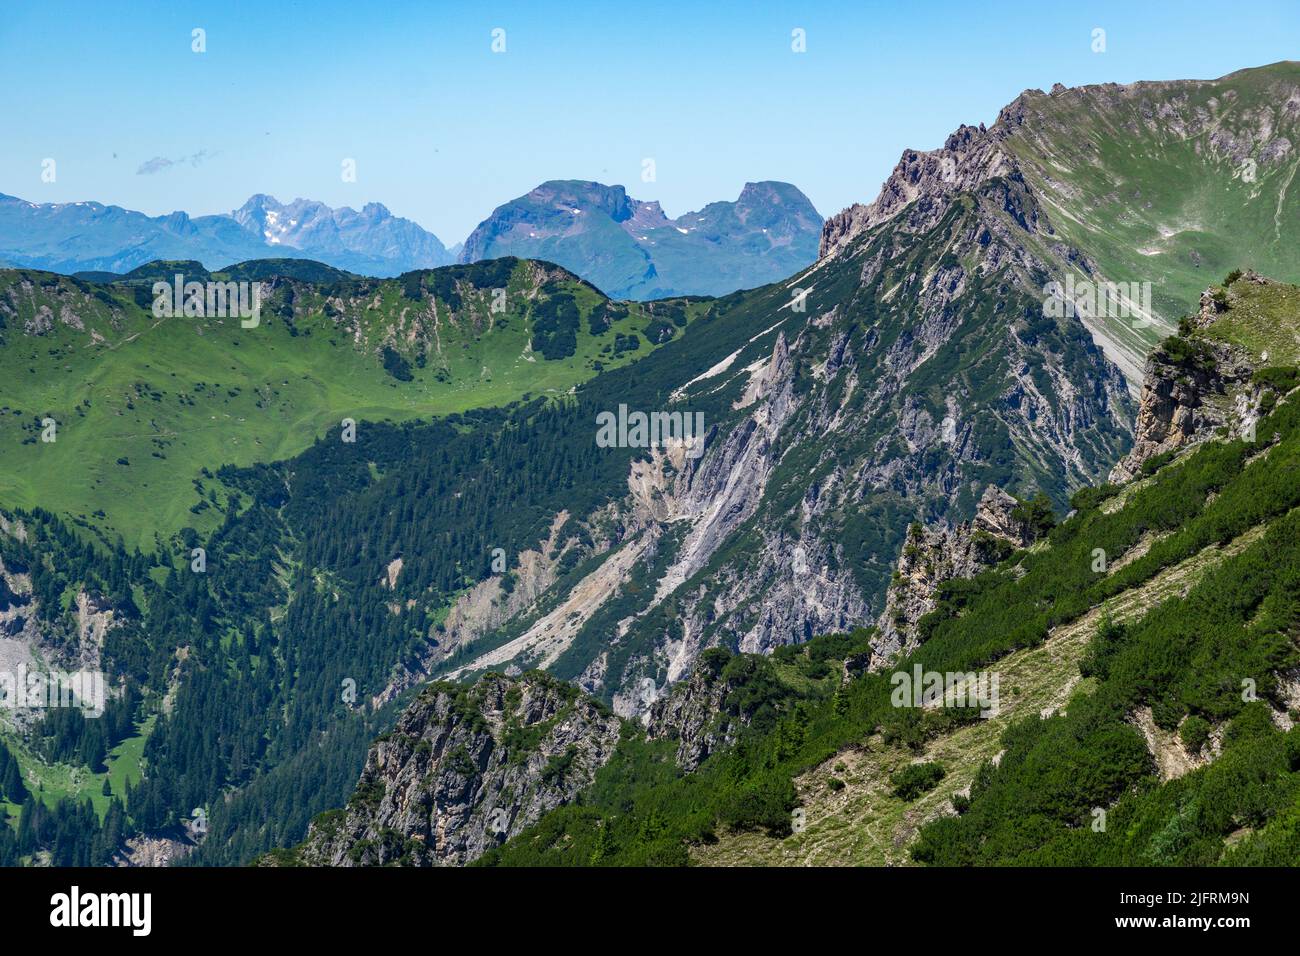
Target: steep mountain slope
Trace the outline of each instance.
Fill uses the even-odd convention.
[[[570,686],[535,672],[515,681],[495,674],[469,688],[453,685],[429,685],[404,713],[394,729],[372,747],[356,793],[345,810],[317,818],[304,844],[292,855],[281,855],[277,861],[319,866],[464,864],[535,823],[545,812],[572,800],[610,759],[621,734],[621,722],[612,713]]]
[[[904,846],[942,802],[913,803],[975,776],[970,820],[925,831],[920,859],[994,862],[1090,853],[1073,835],[1092,808],[1129,804],[1179,855],[1185,819],[1150,788],[1155,771],[1204,758],[1170,749],[1170,730],[1192,713],[1188,740],[1246,741],[1251,761],[1211,764],[1198,806],[1226,805],[1224,772],[1273,779],[1292,772],[1287,743],[1235,702],[1246,677],[1280,709],[1288,697],[1295,530],[1287,514],[1296,506],[1294,372],[1262,364],[1292,339],[1291,289],[1243,274],[1208,295],[1215,314],[1162,348],[1173,385],[1200,387],[1198,356],[1229,348],[1248,365],[1216,394],[1182,392],[1173,407],[1194,409],[1189,441],[1254,421],[1253,441],[1207,442],[1168,462],[1155,400],[1140,423],[1140,481],[1092,491],[1132,444],[1130,385],[1092,337],[1106,329],[1045,291],[1075,269],[1098,275],[1089,250],[1071,245],[1004,128],[962,128],[934,153],[908,153],[874,204],[849,210],[827,223],[822,258],[789,280],[714,300],[678,299],[621,307],[553,265],[494,261],[381,281],[331,275],[275,280],[276,333],[339,350],[324,385],[347,385],[347,409],[363,404],[356,443],[338,441],[338,407],[310,433],[284,408],[274,434],[307,434],[299,454],[204,475],[194,528],[139,555],[107,535],[93,548],[50,511],[6,509],[0,551],[9,575],[2,609],[21,647],[102,660],[123,688],[140,689],[113,746],[140,748],[126,807],[132,827],[160,834],[207,807],[211,826],[194,860],[230,864],[302,840],[310,814],[342,803],[365,765],[368,739],[392,726],[423,680],[541,669],[588,692],[625,721],[611,757],[582,765],[592,785],[484,858],[488,862],[681,862],[713,841],[786,834],[803,773],[830,795],[857,783],[837,776],[874,734],[890,751],[855,797],[874,802],[888,778]],[[97,350],[92,330],[121,351],[147,335],[192,327],[125,314],[165,265],[109,287],[31,274],[14,276],[4,320],[10,379],[44,382]],[[894,707],[881,661],[912,651],[898,663],[963,673],[1005,658],[1026,681],[1040,663],[1052,682],[1030,686],[1025,706],[1069,704],[1062,720],[1021,725],[1005,740],[1007,776],[972,766],[908,769],[929,741],[969,733],[974,754],[998,744],[969,709],[926,714]],[[505,782],[490,753],[512,753],[510,736],[438,710],[457,696],[440,684],[408,729],[429,739],[470,738],[490,759],[471,774],[459,760],[429,764],[411,741],[375,747],[372,777],[400,785],[376,822],[364,798],[322,839],[363,860],[415,858],[408,839],[435,817],[401,810],[399,794],[438,799],[417,777],[428,766],[444,784],[491,795]],[[514,378],[496,400],[480,390],[498,316],[487,306],[502,267],[527,295],[507,320],[510,370],[564,369],[550,394]],[[1098,606],[1111,598],[1120,616],[1164,600],[1170,614],[1105,633],[1086,663],[1097,703],[1072,695],[1070,668]],[[629,412],[703,416],[702,442],[609,440],[600,421]],[[895,569],[941,587],[907,602],[895,648],[869,627],[888,606]],[[1004,556],[1000,541],[986,555],[971,530],[992,512],[1014,547],[1040,536],[1070,501],[1079,514],[987,574],[961,576]],[[233,363],[250,332],[228,323],[194,323],[194,337],[223,346],[190,373],[197,384]],[[27,828],[15,852],[28,861],[59,850],[59,834],[119,825],[106,816]],[[460,828],[444,846],[459,860],[486,847],[479,810],[471,798],[447,810]],[[1249,828],[1267,827],[1292,796],[1289,778],[1264,794],[1247,785]],[[167,393],[139,367],[110,424]],[[46,735],[68,760],[98,757],[93,730]],[[932,573],[900,552],[915,520],[940,561]],[[1194,824],[1200,854],[1230,825],[1243,829],[1237,813]],[[89,445],[43,482],[113,460]],[[144,516],[160,510],[154,489],[119,488]],[[453,414],[419,422],[417,384]],[[628,366],[629,329],[660,346]],[[388,389],[372,401],[336,368]],[[94,524],[93,499],[58,509]],[[484,721],[501,709],[487,691],[473,705]],[[184,355],[166,356],[169,370],[203,348],[180,336]],[[18,763],[29,775],[41,751],[17,747]],[[1040,811],[1023,828],[1008,820],[1022,804]],[[462,392],[438,392],[440,368]],[[548,807],[578,794],[548,789]],[[187,564],[201,544],[208,569]]]
[[[1066,136],[1070,131],[1045,115],[1045,102],[1075,102],[1059,88],[1050,95],[1026,94],[1006,109],[993,129],[962,127],[935,152],[907,152],[873,204],[849,208],[825,223],[820,262],[784,283],[718,301],[709,322],[721,345],[695,338],[693,357],[711,367],[651,365],[673,408],[699,410],[710,425],[702,458],[660,448],[628,472],[625,496],[598,514],[574,514],[592,538],[573,558],[588,572],[576,582],[539,580],[535,599],[513,598],[505,613],[472,614],[472,599],[453,611],[443,653],[457,646],[452,661],[431,657],[423,667],[460,679],[498,666],[544,667],[611,701],[622,715],[643,714],[668,685],[684,677],[701,649],[715,644],[754,652],[876,620],[905,527],[913,520],[967,520],[990,484],[1027,499],[1042,490],[1061,508],[1074,488],[1102,479],[1129,445],[1136,379],[1124,380],[1103,350],[1133,373],[1136,344],[1155,340],[1151,312],[1109,316],[1064,291],[1071,276],[1098,282],[1109,278],[1087,248],[1072,245],[1063,225],[1075,213],[1043,198],[1049,184],[1022,139]],[[1128,96],[1093,104],[1119,128],[1129,128],[1129,107],[1170,118],[1196,84],[1135,87]],[[1296,70],[1285,65],[1227,77],[1222,83],[1279,92],[1293,84]],[[1168,130],[1140,127],[1131,134],[1152,139],[1144,176],[1160,179]],[[1172,257],[1149,256],[1146,273],[1157,288],[1182,267]],[[1218,217],[1229,240],[1239,231],[1262,242],[1254,218]],[[1113,319],[1140,334],[1126,344],[1099,319]],[[1205,147],[1201,184],[1222,165]],[[1258,115],[1249,111],[1222,116],[1224,129]],[[743,338],[722,331],[731,323],[753,330]]]
[[[1070,297],[1113,361],[1119,364],[1135,388],[1141,383],[1141,365],[1150,347],[1173,327],[1184,308],[1209,281],[1248,263],[1280,280],[1300,280],[1297,233],[1300,228],[1300,196],[1290,188],[1300,159],[1300,63],[1284,62],[1207,81],[1171,81],[1027,91],[1002,110],[992,128],[965,129],[938,151],[906,153],[876,203],[852,207],[827,221],[822,240],[823,255],[832,252],[916,202],[958,192],[984,174],[1022,178],[1050,225],[1045,236],[1054,259],[1051,280],[1118,284],[1110,306],[1086,288]]]
[[[232,214],[191,217],[180,211],[159,217],[93,202],[39,204],[0,194],[0,259],[14,266],[65,273],[94,270],[121,274],[153,260],[197,260],[210,270],[244,260],[283,256],[287,251],[365,275],[394,276],[406,271],[450,264],[454,258],[436,237],[409,220],[392,216],[384,206],[370,202],[359,213],[347,207],[336,209],[301,198],[286,206],[266,195],[256,195]]]
[[[1180,333],[1163,343],[1148,358],[1133,450],[1113,469],[1111,481],[1123,481],[1134,477],[1191,444],[1219,435],[1249,434],[1261,413],[1265,396],[1285,368],[1300,364],[1300,339],[1288,316],[1300,307],[1293,287],[1271,281],[1254,273],[1233,272],[1223,286],[1211,287],[1202,294],[1199,313],[1180,322]]]
[[[777,182],[746,183],[736,202],[717,202],[670,220],[657,203],[631,199],[623,187],[580,181],[551,181],[498,208],[474,230],[459,255],[462,263],[509,255],[557,261],[615,298],[647,299],[686,294],[720,295],[782,279],[815,260],[821,218],[806,197],[794,186]]]
[[[702,412],[709,438],[698,460],[661,448],[628,473],[626,494],[612,512],[621,532],[595,551],[603,558],[571,593],[550,592],[527,613],[476,643],[446,673],[462,677],[482,668],[543,666],[611,700],[620,714],[642,713],[667,684],[682,678],[701,649],[715,644],[754,652],[875,620],[905,527],[915,518],[970,518],[983,491],[992,483],[1028,498],[1041,489],[1061,505],[1076,486],[1100,479],[1128,445],[1131,407],[1123,377],[1105,359],[1077,315],[1047,315],[1041,292],[1057,259],[1051,225],[1021,177],[1007,176],[987,135],[968,128],[953,136],[947,149],[963,158],[966,190],[923,192],[897,214],[856,234],[845,246],[787,282],[716,302],[707,328],[743,327],[718,346],[686,335],[680,348],[706,354],[712,368],[651,366],[673,406]],[[604,514],[581,516],[595,528],[609,522]]]
[[[8,450],[0,463],[0,503],[7,507],[40,506],[75,518],[82,526],[144,546],[187,525],[206,530],[216,518],[208,509],[219,490],[210,480],[197,492],[202,471],[293,457],[341,420],[403,420],[509,403],[528,395],[558,395],[603,368],[625,364],[677,331],[638,305],[620,306],[561,268],[511,260],[406,274],[395,280],[362,279],[298,259],[281,268],[254,262],[212,275],[196,263],[160,263],[137,270],[120,282],[101,284],[27,270],[0,272],[0,439]],[[245,329],[239,317],[158,318],[152,314],[154,281],[171,283],[178,272],[189,281],[261,281],[265,295],[258,325]],[[46,418],[58,424],[54,441],[43,440]]]
[[[896,570],[887,589],[884,607],[877,623],[878,635],[872,642],[872,655],[860,663],[863,668],[875,667],[901,653],[914,651],[921,638],[920,621],[936,608],[938,588],[951,579],[970,578],[1005,559],[1010,551],[1030,545],[1044,534],[1050,507],[1044,502],[1022,503],[991,484],[979,501],[973,520],[950,526],[945,522],[928,528],[916,522],[909,527]]]
[[[713,680],[692,678],[653,711],[651,737],[665,720],[696,729],[669,738],[698,739],[700,700],[763,699],[769,715],[762,723],[736,729],[701,762],[643,748],[636,772],[595,786],[577,805],[554,812],[488,856],[490,863],[588,863],[599,835],[601,862],[621,864],[670,859],[674,849],[704,864],[935,864],[1205,865],[1219,862],[1293,864],[1298,851],[1296,806],[1300,806],[1300,697],[1296,677],[1300,661],[1300,368],[1272,373],[1254,438],[1208,434],[1192,449],[1122,488],[1104,486],[1075,494],[1075,512],[1040,545],[1012,553],[994,569],[941,585],[916,648],[864,673],[845,638],[821,638],[766,658],[734,658],[724,669],[736,675],[748,659],[761,675],[715,694]],[[1196,332],[1300,330],[1300,304],[1277,297],[1273,306]],[[898,674],[910,679],[914,666],[948,679],[946,694],[923,706],[898,698]],[[818,661],[835,672],[835,681],[782,687],[765,668],[792,666],[813,674]],[[982,715],[957,697],[964,682],[993,682],[992,707]],[[691,770],[684,778],[655,777],[656,764],[676,761]],[[608,766],[628,765],[637,749],[626,741]],[[720,663],[710,658],[700,668],[716,675]]]
[[[1151,282],[1156,324],[1142,325],[1103,315],[1097,324],[1139,363],[1162,330],[1168,330],[1207,284],[1235,268],[1253,267],[1277,280],[1300,281],[1300,195],[1292,188],[1300,158],[1300,62],[1289,61],[1234,73],[1217,80],[1111,84],[1022,94],[999,118],[1010,131],[1006,143],[1068,243],[1087,252],[1092,274],[1116,282]]]

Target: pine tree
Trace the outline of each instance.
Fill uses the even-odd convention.
[[[0,783],[0,791],[6,799],[15,804],[21,804],[28,798],[28,792],[23,781],[18,761],[5,751],[4,754],[8,759],[5,767],[3,779]]]

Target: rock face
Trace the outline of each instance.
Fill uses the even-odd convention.
[[[671,693],[655,701],[648,715],[647,735],[652,739],[669,739],[678,741],[677,762],[684,771],[691,772],[711,754],[733,743],[737,733],[746,723],[743,716],[733,707],[728,707],[728,698],[735,686],[723,675],[723,667],[730,656],[713,651],[702,655],[689,677],[674,687]]]
[[[887,221],[906,209],[909,225],[914,228],[927,228],[939,220],[953,196],[976,188],[993,177],[1015,173],[1015,159],[1000,146],[1003,130],[988,131],[982,124],[978,127],[964,125],[948,137],[941,149],[925,152],[907,149],[883,186],[876,200],[869,204],[855,204],[827,219],[823,226],[819,249],[820,258],[835,253],[851,244],[858,236]]]
[[[195,845],[190,838],[179,830],[170,836],[166,834],[136,835],[125,840],[122,848],[114,858],[114,865],[122,867],[163,867],[170,866],[185,858],[194,850]]]
[[[994,565],[1012,550],[1032,544],[1033,532],[1015,513],[1019,501],[991,485],[981,498],[973,520],[950,527],[944,524],[928,528],[914,523],[909,530],[896,573],[887,591],[884,611],[877,622],[880,636],[873,644],[868,668],[878,668],[897,655],[914,650],[918,643],[917,622],[936,607],[936,590],[942,582],[956,578],[969,578]]]
[[[1183,331],[1154,350],[1147,360],[1132,449],[1115,467],[1108,478],[1113,483],[1121,483],[1141,475],[1143,463],[1164,454],[1174,452],[1212,437],[1219,428],[1238,433],[1258,418],[1259,389],[1251,386],[1252,374],[1266,362],[1245,348],[1205,334],[1243,297],[1231,289],[1208,289],[1201,295],[1199,312],[1184,324]],[[1237,282],[1253,286],[1269,286],[1270,281],[1250,271]]]
[[[17,674],[21,672],[99,670],[103,643],[108,632],[120,624],[106,597],[78,589],[68,615],[59,608],[51,614],[34,591],[29,563],[34,559],[53,563],[52,556],[12,546],[26,544],[27,536],[23,523],[0,515],[0,673]],[[38,709],[18,708],[9,712],[10,720],[20,728],[39,719],[41,713]],[[117,690],[110,686],[106,690],[112,696]]]
[[[876,202],[851,207],[826,220],[820,247],[822,257],[834,256],[881,223],[934,214],[947,194],[967,190],[984,175],[1026,184],[1054,240],[1053,279],[1145,285],[1130,309],[1101,308],[1084,319],[1108,357],[1122,368],[1135,396],[1141,386],[1145,358],[1206,284],[1203,265],[1229,250],[1235,263],[1253,263],[1283,277],[1293,275],[1300,264],[1300,221],[1290,175],[1300,137],[1300,63],[1292,61],[1238,72],[1213,80],[1157,81],[1026,90],[1003,109],[991,127],[963,127],[935,151],[905,153]],[[1114,175],[1113,157],[1128,155],[1122,180]]]
[[[608,761],[620,737],[622,723],[613,713],[568,685],[536,672],[514,679],[491,673],[471,687],[433,683],[404,712],[393,732],[373,744],[355,793],[346,808],[318,817],[298,851],[298,860],[307,866],[420,865],[463,865],[534,823],[544,813],[568,801],[592,782],[596,771]]]

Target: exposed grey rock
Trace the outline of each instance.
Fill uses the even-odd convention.
[[[674,687],[671,693],[654,702],[648,716],[647,734],[652,739],[672,739],[678,741],[677,762],[686,772],[693,771],[709,755],[733,743],[737,732],[746,723],[739,713],[727,707],[727,698],[735,687],[722,674],[725,659],[714,659],[706,655],[700,659],[689,677]]]
[[[1168,452],[1175,452],[1213,437],[1223,427],[1235,433],[1258,417],[1258,390],[1251,387],[1251,378],[1259,365],[1242,348],[1198,333],[1208,329],[1224,311],[1230,308],[1234,293],[1208,289],[1201,295],[1199,312],[1192,319],[1187,333],[1174,341],[1182,350],[1172,354],[1167,344],[1153,351],[1147,360],[1136,422],[1134,448],[1113,468],[1108,481],[1118,484],[1140,476],[1144,462]],[[1264,284],[1269,280],[1250,272],[1242,280]]]
[[[122,849],[113,858],[113,865],[121,867],[163,867],[170,866],[189,855],[196,846],[183,831],[178,830],[174,835],[162,834],[142,834],[125,839]]]
[[[936,607],[936,589],[945,580],[972,577],[995,564],[1013,550],[1032,543],[1033,534],[1024,521],[1016,516],[1017,499],[990,485],[983,495],[972,520],[950,527],[944,524],[928,528],[918,523],[911,526],[893,579],[886,593],[885,608],[878,621],[879,636],[873,643],[869,661],[856,663],[869,669],[880,667],[896,655],[914,650],[919,640],[917,624],[922,617]]]
[[[702,651],[717,646],[754,653],[872,624],[880,615],[903,529],[910,518],[973,520],[979,495],[991,482],[1024,492],[1040,486],[1060,499],[1081,485],[1097,483],[1130,445],[1133,404],[1127,384],[1077,315],[1050,316],[1044,304],[1044,286],[1064,262],[1083,262],[1062,240],[1005,145],[1006,129],[964,126],[934,153],[907,152],[873,204],[850,209],[826,226],[823,259],[807,271],[735,303],[754,330],[751,338],[666,392],[675,406],[726,394],[731,402],[709,421],[703,457],[688,459],[661,448],[631,464],[626,496],[578,519],[606,559],[566,594],[547,594],[540,617],[515,616],[525,631],[464,664],[459,674],[516,663],[545,669],[562,658],[581,686],[610,700],[619,716],[644,719],[673,683],[686,679]],[[600,613],[617,600],[618,620]],[[1012,109],[1003,127],[1018,122]]]
[[[622,721],[596,701],[543,674],[531,672],[517,679],[489,673],[470,688],[440,683],[429,685],[404,712],[393,731],[373,744],[355,792],[347,807],[318,817],[298,851],[298,860],[307,865],[352,866],[401,864],[425,866],[465,864],[537,821],[544,813],[567,802],[591,783],[597,770],[609,760],[620,737]]]
[[[952,197],[972,190],[994,177],[1012,173],[1016,169],[1014,157],[1000,145],[1001,135],[978,127],[964,125],[949,136],[941,149],[925,152],[907,149],[882,188],[876,200],[869,204],[856,204],[828,218],[823,225],[819,256],[824,257],[847,247],[860,235],[907,209],[910,226],[916,230],[933,226],[944,213]]]

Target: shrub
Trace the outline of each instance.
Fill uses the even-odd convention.
[[[1252,382],[1257,385],[1268,387],[1281,394],[1287,393],[1300,384],[1300,370],[1292,366],[1272,366],[1256,370],[1252,377]]]
[[[892,776],[890,781],[895,795],[906,801],[910,801],[935,788],[945,775],[944,769],[938,763],[921,763],[910,765]]]
[[[1190,754],[1194,756],[1199,754],[1208,741],[1211,725],[1203,718],[1197,715],[1190,715],[1184,720],[1180,729],[1180,737],[1184,746]]]

